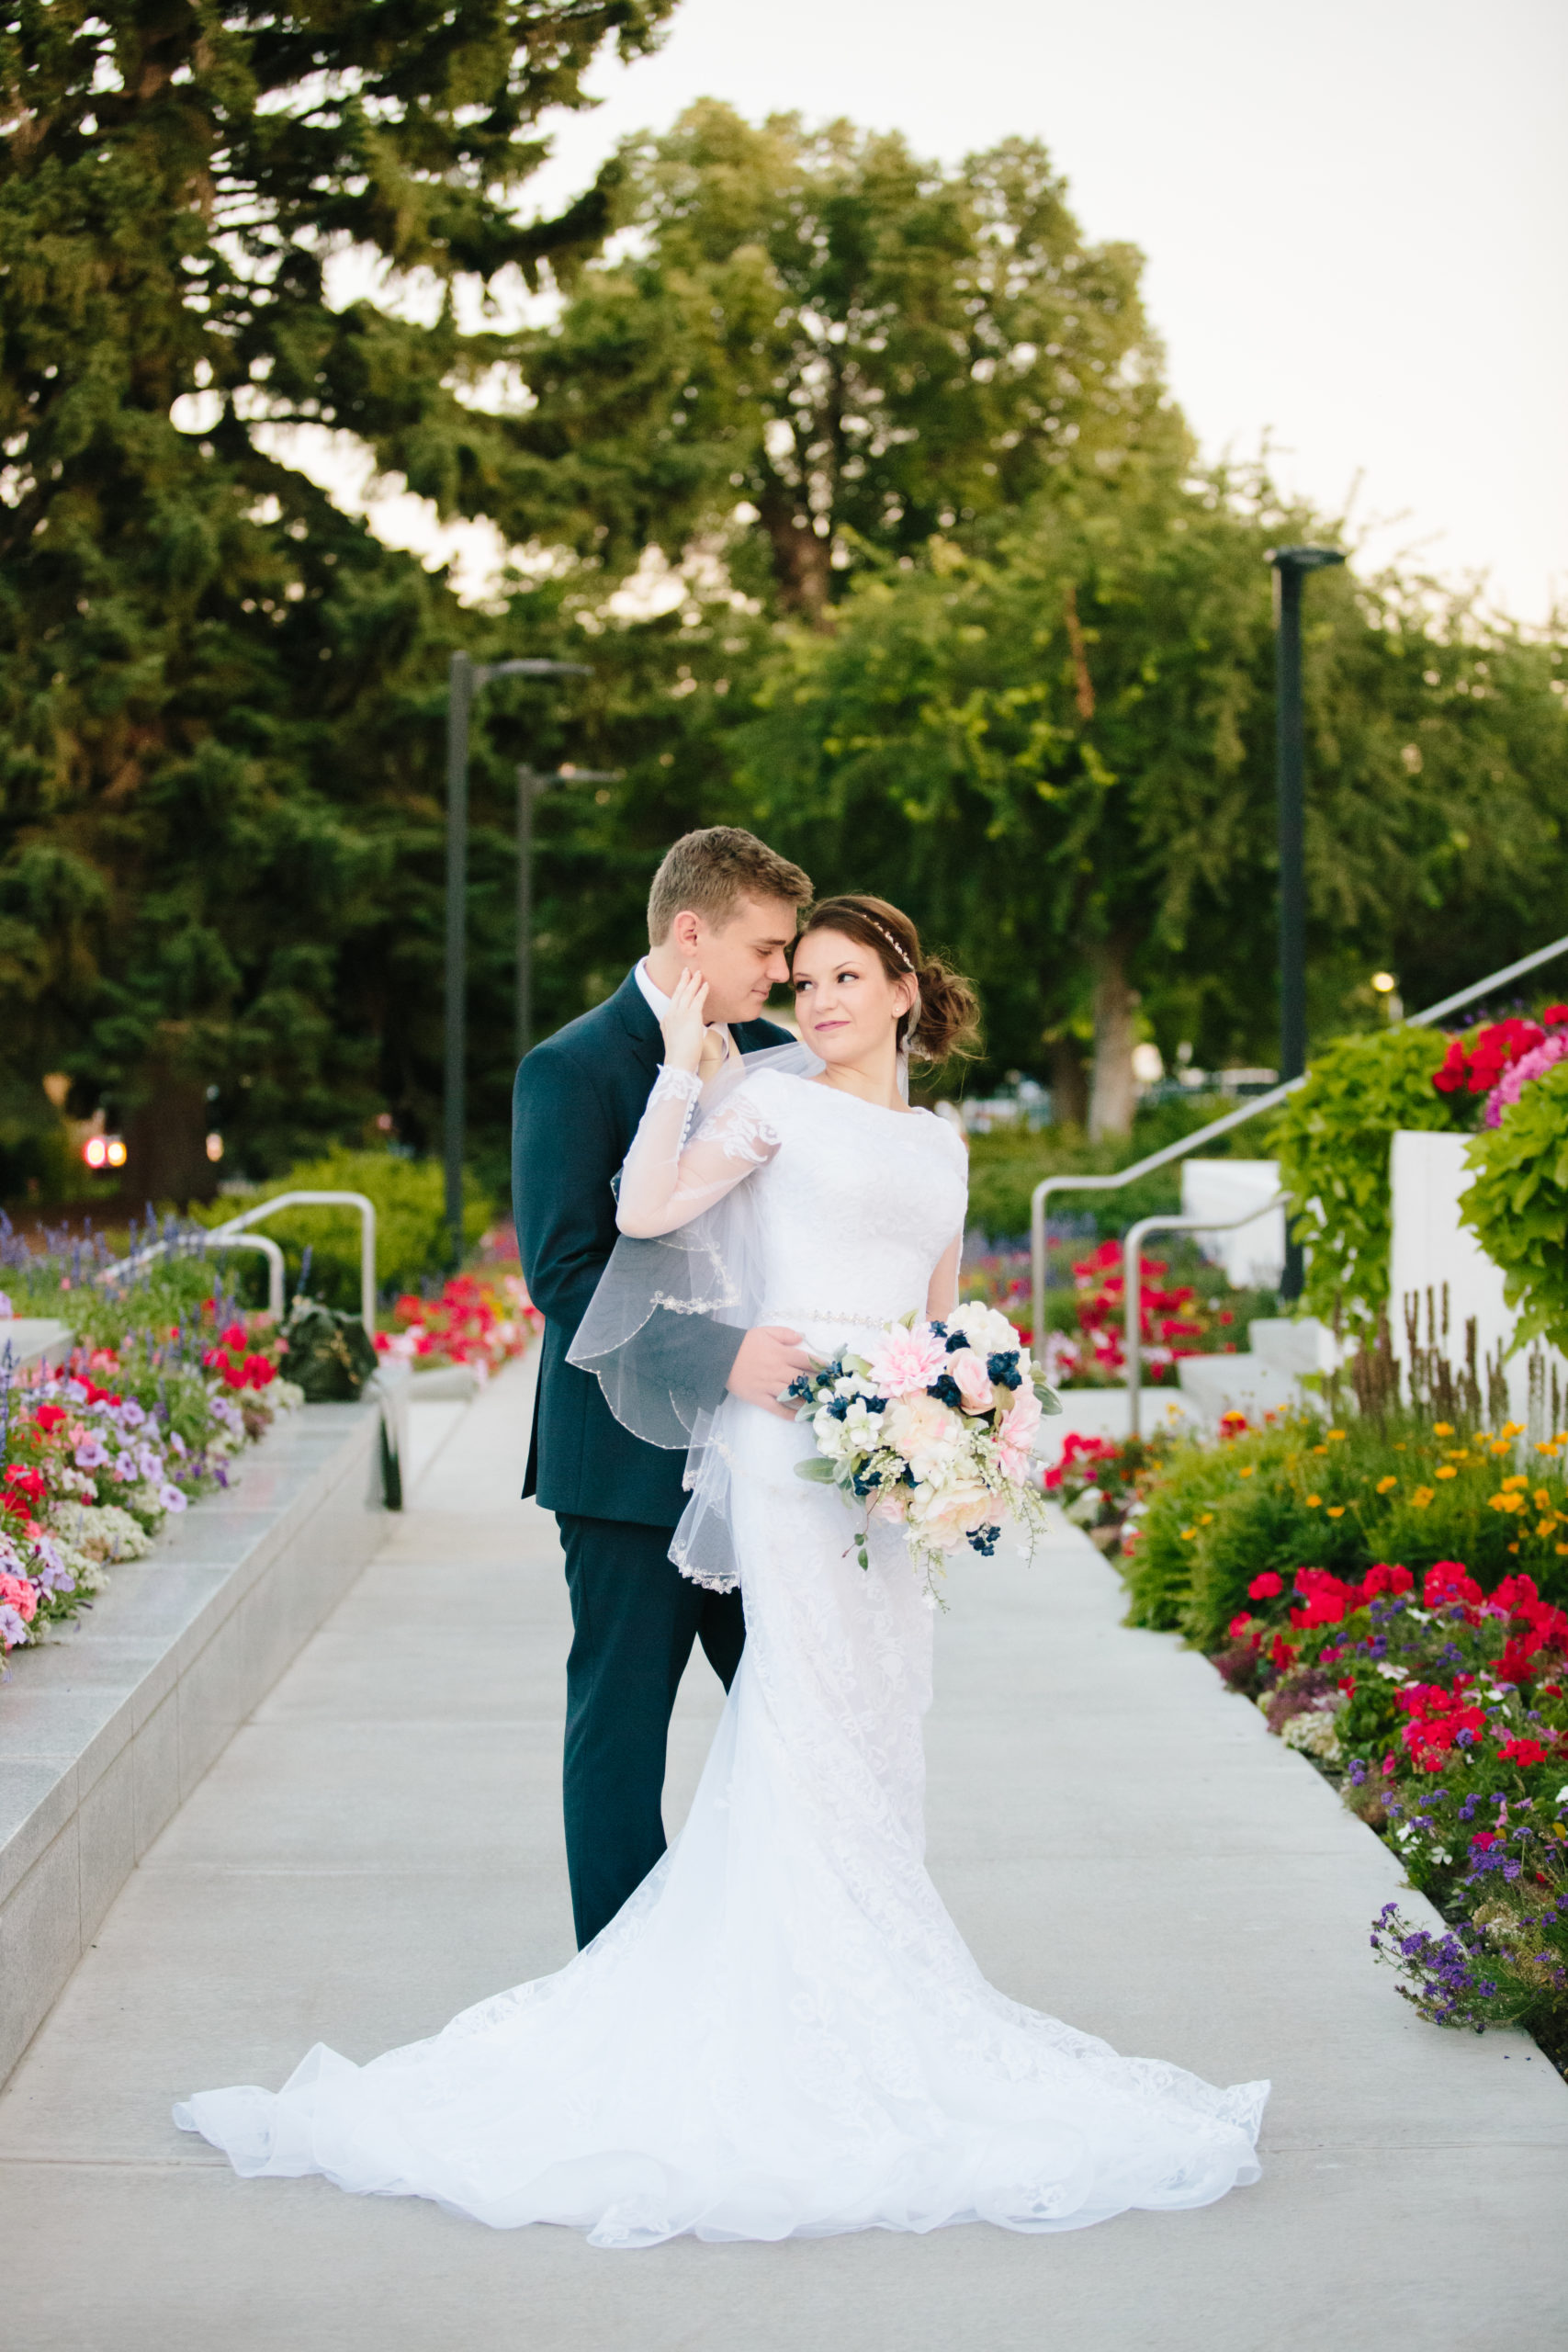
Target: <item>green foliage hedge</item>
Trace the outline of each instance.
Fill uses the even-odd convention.
[[[1447,1036],[1430,1028],[1403,1027],[1340,1039],[1315,1057],[1307,1084],[1289,1101],[1269,1127],[1269,1147],[1280,1161],[1282,1184],[1295,1203],[1295,1231],[1308,1245],[1309,1263],[1303,1307],[1332,1323],[1338,1316],[1350,1331],[1370,1331],[1388,1299],[1392,1218],[1389,1162],[1393,1136],[1398,1129],[1463,1131],[1472,1123],[1477,1101],[1466,1093],[1443,1094],[1431,1084],[1446,1053]]]
[[[383,1151],[340,1148],[291,1168],[284,1176],[196,1211],[201,1221],[212,1227],[270,1197],[297,1189],[355,1191],[369,1196],[377,1211],[377,1279],[378,1292],[417,1290],[423,1282],[448,1271],[449,1247],[445,1221],[443,1168],[435,1159],[409,1159]],[[283,1212],[258,1229],[283,1245],[291,1287],[298,1282],[306,1247],[310,1250],[310,1295],[346,1311],[357,1311],[360,1302],[360,1217],[354,1208],[310,1207]],[[466,1176],[464,1229],[466,1243],[475,1244],[495,1216],[494,1202]],[[236,1253],[230,1279],[236,1283],[242,1279],[240,1263],[253,1253]],[[246,1268],[253,1290],[260,1277]]]
[[[1514,1346],[1540,1338],[1568,1349],[1568,1061],[1562,1061],[1525,1085],[1497,1128],[1477,1133],[1466,1155],[1477,1176],[1461,1199],[1461,1212],[1489,1257],[1504,1271],[1507,1305],[1520,1309]]]

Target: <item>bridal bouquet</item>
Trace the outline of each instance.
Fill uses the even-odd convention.
[[[856,1544],[862,1567],[867,1566],[866,1534],[873,1519],[902,1523],[911,1550],[934,1581],[945,1556],[965,1544],[986,1557],[993,1554],[1008,1512],[1035,1533],[1043,1520],[1043,1498],[1030,1473],[1031,1444],[1042,1416],[1061,1410],[1014,1327],[998,1311],[978,1303],[961,1306],[945,1321],[906,1318],[881,1330],[864,1355],[847,1351],[793,1382],[785,1396],[796,1404],[796,1419],[811,1422],[818,1452],[796,1466],[801,1477],[835,1487],[864,1514]]]

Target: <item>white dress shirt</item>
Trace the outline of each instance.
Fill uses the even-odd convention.
[[[635,978],[640,992],[660,1025],[670,1010],[672,1000],[652,981],[644,958],[635,967]],[[738,1050],[727,1027],[718,1024],[713,1032],[720,1040],[726,1061]]]

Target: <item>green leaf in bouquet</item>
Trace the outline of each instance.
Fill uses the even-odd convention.
[[[795,1472],[796,1476],[809,1482],[827,1485],[837,1483],[834,1465],[822,1455],[813,1455],[795,1464]]]
[[[1050,1417],[1060,1414],[1064,1409],[1059,1396],[1037,1374],[1032,1380],[1034,1393],[1043,1416]]]

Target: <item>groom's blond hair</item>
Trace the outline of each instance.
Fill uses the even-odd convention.
[[[718,929],[732,918],[743,898],[784,900],[798,908],[811,899],[813,884],[804,871],[742,828],[716,826],[689,831],[670,847],[654,877],[649,899],[648,924],[650,946],[661,946],[677,914],[689,909]]]

